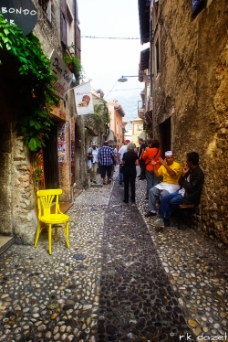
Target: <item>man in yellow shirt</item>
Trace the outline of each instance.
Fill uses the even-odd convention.
[[[180,187],[178,183],[179,178],[182,172],[182,168],[180,164],[174,161],[173,155],[172,151],[166,151],[165,154],[165,159],[159,158],[158,162],[161,164],[160,168],[157,170],[154,166],[154,172],[157,177],[163,177],[162,182],[153,187],[149,191],[149,205],[148,203],[149,210],[145,217],[148,217],[157,215],[156,208],[156,201],[160,198],[166,195],[177,191]],[[152,164],[155,166],[156,162],[152,160]]]

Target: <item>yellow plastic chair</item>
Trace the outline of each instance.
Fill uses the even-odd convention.
[[[38,224],[35,241],[34,247],[37,247],[38,242],[41,231],[48,225],[48,246],[49,254],[52,254],[52,225],[61,224],[65,223],[65,227],[60,227],[64,230],[66,237],[66,244],[68,248],[70,248],[69,239],[69,216],[64,214],[60,211],[59,204],[59,197],[62,193],[62,189],[50,189],[46,190],[41,190],[37,191],[38,215]],[[56,197],[55,206],[55,213],[51,213],[51,209],[52,203]],[[55,227],[55,233],[54,237],[55,241],[58,241],[58,235],[57,231],[59,227]]]

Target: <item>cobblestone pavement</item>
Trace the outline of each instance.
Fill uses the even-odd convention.
[[[53,242],[53,255],[47,253],[47,234],[42,236],[36,249],[31,246],[14,245],[0,257],[1,274],[0,279],[0,341],[8,342],[19,341],[41,342],[62,341],[137,341],[193,341],[202,340],[228,341],[228,314],[227,310],[228,290],[227,252],[216,247],[213,241],[191,229],[180,231],[175,226],[156,232],[152,225],[153,219],[144,220],[144,213],[148,211],[145,200],[145,182],[140,180],[137,184],[137,204],[126,204],[122,202],[123,188],[117,183],[84,191],[76,200],[74,205],[68,212],[71,218],[70,237],[71,249],[65,248],[64,235],[60,233],[58,242]]]

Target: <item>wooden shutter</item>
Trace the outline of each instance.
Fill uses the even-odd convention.
[[[76,37],[75,48],[76,46],[75,51],[76,56],[80,61],[81,59],[81,32],[79,27],[78,26],[77,24],[76,26]]]
[[[61,0],[61,40],[64,45],[67,46],[67,5],[66,0]]]

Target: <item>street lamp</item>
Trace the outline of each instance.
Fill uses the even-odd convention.
[[[144,76],[148,77],[152,76],[152,77],[155,75],[151,74],[153,75],[140,74],[142,75],[130,76],[122,76],[122,77],[118,79],[118,82],[124,83],[125,82],[129,79],[126,78],[131,77],[144,77]]]

